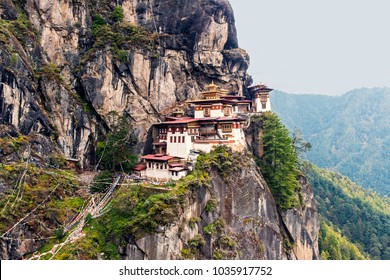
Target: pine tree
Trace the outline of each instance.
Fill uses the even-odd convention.
[[[110,125],[110,132],[105,135],[97,145],[97,154],[101,165],[104,169],[114,171],[129,171],[137,163],[138,159],[137,155],[133,151],[136,144],[137,143],[136,138],[133,134],[132,128],[128,120],[124,117],[119,115],[115,112],[110,112],[106,118]]]
[[[294,207],[297,201],[295,191],[298,185],[297,177],[298,173],[296,165],[297,161],[297,154],[295,150],[291,139],[286,128],[275,114],[271,113],[265,113],[263,116],[264,120],[263,125],[263,147],[264,151],[260,163],[261,171],[271,190],[279,208],[283,210]]]

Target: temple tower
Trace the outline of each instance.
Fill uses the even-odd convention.
[[[254,112],[259,112],[261,113],[271,111],[270,94],[270,93],[273,89],[268,88],[267,86],[263,84],[259,84],[248,88],[251,93],[253,96],[253,105],[252,107]]]

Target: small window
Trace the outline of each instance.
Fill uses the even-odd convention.
[[[176,137],[175,135],[174,137],[174,143],[176,143],[177,142]]]
[[[182,136],[182,143],[185,143],[185,138],[186,137]]]
[[[178,143],[181,143],[181,138],[182,137],[178,136]]]
[[[170,137],[170,143],[174,142],[173,141],[173,137],[171,135]]]
[[[262,102],[262,109],[266,109],[266,102]]]
[[[230,124],[222,124],[222,131],[226,133],[227,132],[232,132],[232,125]]]
[[[210,108],[208,107],[206,108],[204,108],[204,115],[205,117],[209,117],[210,115]]]

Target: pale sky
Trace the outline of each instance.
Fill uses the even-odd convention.
[[[341,94],[353,89],[364,87],[377,87],[390,86],[390,0],[229,0],[234,9],[240,47],[244,49],[250,54],[251,64],[249,71],[256,83],[263,82],[272,88],[293,93]]]

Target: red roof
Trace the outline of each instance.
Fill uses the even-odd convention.
[[[228,98],[224,99],[220,98],[221,99],[201,99],[189,101],[185,101],[188,103],[193,104],[200,104],[204,103],[208,104],[213,103],[218,104],[216,103],[230,104],[234,104],[238,101],[229,99]]]
[[[194,119],[197,121],[214,121],[218,119],[215,117],[203,117],[205,118],[200,118]]]
[[[150,154],[148,155],[142,156],[141,158],[146,160],[161,161],[167,161],[174,158],[173,156],[162,155],[160,154],[154,155]]]
[[[245,96],[231,95],[223,95],[225,96],[221,96],[221,98],[236,99],[243,99],[244,97]]]
[[[139,165],[135,165],[132,169],[136,171],[141,171],[146,169],[146,165],[142,164],[137,164]]]
[[[193,118],[189,118],[185,117],[187,118],[183,118],[172,121],[168,121],[159,123],[156,125],[163,124],[186,124],[197,120]]]
[[[245,121],[244,119],[236,117],[220,117],[222,118],[218,118],[217,121]]]
[[[179,120],[190,119],[193,117],[177,117],[167,116],[166,119],[166,121],[174,121]]]
[[[184,163],[172,163],[168,165],[173,168],[174,167],[184,167]]]
[[[182,171],[187,170],[186,168],[182,167],[175,167],[173,168],[169,168],[169,171],[174,171],[178,172]]]

